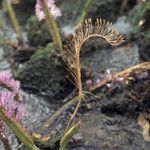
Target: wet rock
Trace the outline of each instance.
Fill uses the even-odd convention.
[[[76,147],[78,148],[73,148],[73,150],[88,150],[86,148],[82,147]]]
[[[51,133],[52,135],[56,135],[57,131],[56,130],[52,130]]]
[[[100,73],[104,72],[108,69],[110,69],[111,72],[117,72],[135,65],[139,63],[139,48],[135,45],[126,45],[128,46],[123,46],[112,49],[100,48],[95,47],[95,50],[92,50],[88,52],[84,51],[84,55],[81,56],[83,66],[86,66],[86,68],[89,68],[92,75],[91,80],[93,77],[93,81],[95,81],[99,78],[100,74]],[[90,48],[89,46],[88,48]]]
[[[133,29],[133,27],[126,16],[121,16],[120,18],[119,16],[113,26],[115,28],[113,29],[117,29],[115,30],[121,33],[125,36],[126,42],[128,38],[128,41],[130,36],[130,35]]]
[[[95,146],[94,150],[97,150],[96,147],[103,150],[108,149],[106,150],[119,149],[125,150],[128,149],[136,149],[141,150],[139,149],[143,148],[144,139],[142,137],[142,131],[136,120],[135,120],[131,118],[117,115],[112,117],[117,121],[114,125],[105,125],[103,124],[106,118],[107,119],[111,119],[111,118],[105,115],[101,114],[98,115],[88,112],[82,116],[81,132],[83,135],[84,139],[84,143],[85,143],[88,145],[93,145]],[[144,145],[144,149],[148,150],[148,145]]]
[[[81,133],[75,133],[77,134],[73,135],[73,141],[76,143],[81,143],[83,141],[83,137]]]
[[[5,53],[4,54],[4,49],[0,47],[0,62],[3,58]]]
[[[63,127],[62,124],[58,124],[56,128],[57,131],[60,131],[62,128]]]
[[[9,64],[8,59],[7,61],[5,57],[7,57],[5,55],[4,48],[0,47],[0,70],[5,70],[9,68],[10,66],[10,62]]]
[[[62,29],[62,31],[64,34],[66,36],[70,34],[73,34],[74,30],[73,31],[73,26],[64,26]]]
[[[109,62],[111,64],[110,67],[110,69],[111,67],[113,71],[120,71],[124,69],[135,65],[139,63],[139,48],[135,45],[127,45],[126,47],[122,47],[114,49],[112,52],[111,58]]]
[[[10,63],[7,61],[4,61],[0,62],[0,69],[3,70],[8,69],[10,67]]]
[[[102,134],[105,134],[103,130],[104,129],[99,129],[96,134],[97,137],[100,138],[104,135]]]
[[[23,92],[23,97],[26,113],[26,115],[23,121],[23,122],[30,131],[31,131],[41,124],[44,118],[47,118],[47,115],[51,115],[52,113],[50,112],[54,109],[54,105],[51,105],[43,99],[43,98],[36,95],[25,93],[27,92]]]

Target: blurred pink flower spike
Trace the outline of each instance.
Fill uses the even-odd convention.
[[[12,74],[8,71],[4,71],[0,73],[0,86],[1,86],[7,89],[13,93],[14,97],[18,100],[22,100],[21,91],[20,86],[20,82],[19,81],[15,81],[12,77]]]
[[[21,120],[25,114],[25,113],[22,101],[22,97],[21,93],[20,82],[15,80],[12,78],[12,74],[8,71],[2,71],[4,72],[0,72],[0,86],[1,86],[7,89],[9,91],[1,91],[0,94],[0,107],[4,109],[6,112],[8,116],[8,117],[12,118],[10,117],[15,117],[17,121],[21,121]]]
[[[10,119],[12,117],[16,118],[17,121],[21,122],[21,119],[24,117],[25,113],[25,112],[22,101],[16,101],[15,102],[13,93],[9,92],[0,92],[0,107],[4,109],[6,111],[7,115]]]
[[[0,109],[3,109],[8,117],[8,118],[12,118],[12,117],[16,119],[18,123],[19,121],[21,124],[21,121],[25,115],[25,112],[22,101],[18,101],[14,100],[14,96],[12,92],[8,91],[8,92],[1,91],[3,92],[0,92]],[[2,119],[0,117],[0,133],[1,137],[7,139],[6,132],[6,130]]]
[[[47,0],[47,5],[50,10],[51,14],[55,17],[61,16],[61,12],[59,8],[57,6],[56,8],[55,1],[53,0]],[[35,11],[37,17],[39,21],[40,21],[45,18],[45,15],[43,9],[41,0],[36,0]]]

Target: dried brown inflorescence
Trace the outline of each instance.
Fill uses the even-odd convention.
[[[83,99],[82,85],[81,78],[81,73],[80,54],[80,50],[83,43],[88,39],[92,37],[98,37],[103,38],[109,43],[114,46],[121,44],[124,40],[124,37],[119,33],[112,29],[112,23],[109,22],[104,19],[97,19],[96,22],[93,23],[91,19],[87,19],[83,24],[79,24],[79,25],[75,27],[75,33],[68,36],[67,40],[66,40],[64,56],[64,60],[66,63],[70,74],[73,78],[74,80],[73,82],[78,89],[79,91],[79,101],[75,110],[69,122],[69,125],[78,110],[79,107],[82,99]]]
[[[104,19],[97,19],[95,23],[93,23],[91,19],[87,19],[83,24],[79,24],[79,25],[75,27],[75,33],[68,36],[65,46],[65,53],[64,55],[65,59],[64,59],[67,64],[69,71],[73,78],[74,78],[75,82],[74,84],[78,87],[79,87],[79,77],[77,73],[80,68],[79,62],[80,60],[80,50],[83,43],[88,39],[92,37],[100,37],[105,39],[109,43],[114,46],[118,45],[124,41],[124,37],[119,33],[112,29],[112,23],[109,22]]]

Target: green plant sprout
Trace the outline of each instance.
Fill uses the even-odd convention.
[[[75,133],[77,133],[80,127],[81,122],[79,120],[79,122],[68,130],[63,137],[60,142],[60,146],[59,150],[66,150],[67,145],[69,141]]]

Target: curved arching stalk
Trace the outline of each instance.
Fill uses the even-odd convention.
[[[124,41],[124,37],[119,33],[113,30],[112,27],[112,23],[109,22],[104,19],[97,19],[95,23],[93,23],[91,19],[87,19],[83,24],[79,24],[76,28],[75,26],[75,33],[70,35],[66,41],[64,57],[64,60],[66,63],[71,76],[73,77],[75,86],[78,88],[78,96],[79,98],[78,103],[71,117],[67,126],[66,131],[67,131],[70,125],[80,106],[82,99],[84,98],[82,89],[81,74],[80,54],[81,47],[86,40],[92,37],[99,37],[103,38],[110,44],[114,46],[118,45]]]

